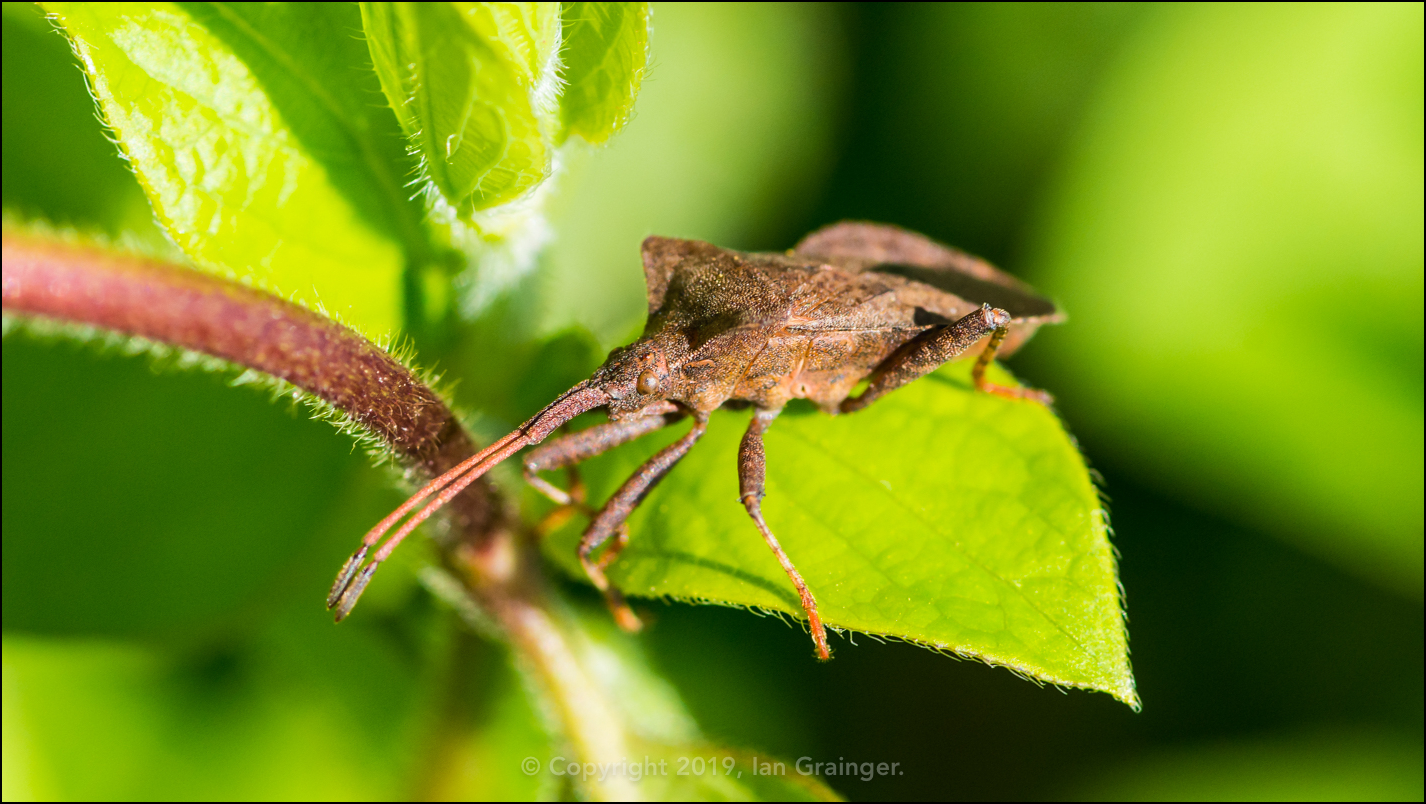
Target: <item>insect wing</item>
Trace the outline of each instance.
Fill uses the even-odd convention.
[[[987,304],[1007,311],[1016,319],[1039,319],[1038,324],[1057,320],[1058,311],[1053,302],[1036,294],[1027,285],[978,258],[936,242],[921,235],[888,225],[849,221],[825,227],[805,237],[794,250],[796,255],[823,260],[852,272],[874,272],[919,282],[956,296],[973,305]]]

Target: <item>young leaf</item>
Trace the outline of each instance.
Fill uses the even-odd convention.
[[[557,45],[559,20],[549,4],[426,3],[416,4],[363,3],[362,14],[370,51],[383,89],[402,126],[420,156],[425,176],[444,201],[462,216],[513,201],[540,184],[549,175],[551,154],[536,97],[553,94],[554,64],[550,56]]]
[[[464,14],[468,25],[483,39],[505,49],[507,58],[519,69],[522,81],[528,86],[551,93],[556,89],[553,73],[561,36],[561,24],[559,10],[553,2],[498,3],[465,3],[451,4]],[[539,107],[537,98],[537,113],[548,114],[548,108]],[[551,97],[544,99],[546,106],[553,101]],[[548,87],[539,87],[543,80]]]
[[[767,496],[762,505],[768,523],[816,595],[823,620],[831,626],[899,638],[995,664],[1053,684],[1104,691],[1133,706],[1139,704],[1129,666],[1116,569],[1103,509],[1079,452],[1054,413],[1039,405],[973,392],[964,361],[902,388],[853,416],[785,413],[766,434]],[[719,410],[702,440],[630,518],[631,544],[610,567],[609,575],[626,593],[751,606],[802,616],[795,591],[738,502],[737,451],[748,414]],[[602,500],[658,445],[651,443],[590,464],[590,499]],[[582,578],[574,557],[579,528],[568,528],[547,543],[546,554]]]
[[[312,157],[325,166],[330,180],[366,222],[400,244],[413,264],[422,265],[433,260],[431,234],[423,225],[424,210],[406,186],[413,163],[404,148],[401,129],[389,110],[380,105],[381,86],[371,67],[368,49],[358,37],[332,33],[357,29],[361,24],[359,10],[350,4],[324,4],[180,3],[182,8],[241,57]]]
[[[578,2],[562,4],[563,35],[564,41],[561,52],[566,87],[560,103],[561,141],[575,133],[590,143],[603,143],[627,122],[642,79],[648,55],[650,10],[647,3]]]
[[[372,168],[381,163],[356,135],[363,123],[343,117],[359,97],[336,103],[306,102],[315,96],[339,97],[351,82],[342,63],[314,73],[314,61],[255,24],[256,15],[223,8],[206,10],[201,17],[224,29],[222,36],[174,4],[49,4],[45,6],[64,28],[85,68],[99,107],[169,234],[199,267],[290,296],[311,308],[323,307],[372,336],[383,334],[400,325],[403,258],[382,218],[396,213],[373,211],[373,205],[393,210],[391,181],[372,180],[384,200],[373,201],[342,172],[328,167],[338,162]],[[315,26],[308,37],[325,37],[329,51],[340,52],[350,30]],[[296,10],[298,16],[325,13]],[[334,136],[311,137],[320,130]]]

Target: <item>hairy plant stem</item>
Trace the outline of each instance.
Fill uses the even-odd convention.
[[[129,254],[8,232],[3,236],[3,308],[5,313],[101,328],[208,355],[277,377],[328,403],[390,448],[411,472],[433,479],[475,453],[475,444],[443,401],[409,369],[354,331],[330,319],[271,294],[218,277]],[[470,485],[447,506],[453,537],[444,546],[446,563],[462,578],[469,596],[497,627],[534,685],[578,762],[613,763],[627,756],[624,727],[615,707],[578,658],[579,626],[549,584],[536,553],[493,487],[483,479]],[[638,789],[621,776],[584,779],[586,796],[605,800],[638,798]]]

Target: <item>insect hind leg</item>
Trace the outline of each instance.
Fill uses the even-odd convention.
[[[985,305],[979,310],[971,313],[948,325],[928,330],[905,344],[877,367],[866,390],[858,397],[845,399],[840,406],[840,412],[847,413],[862,409],[880,397],[929,373],[945,363],[963,354],[988,334],[991,338],[972,371],[976,389],[1004,396],[1041,400],[1038,392],[1007,388],[984,381],[984,373],[1008,331],[1011,318],[1007,312]]]
[[[1009,331],[1008,326],[999,326],[992,333],[990,339],[978,358],[972,370],[972,379],[977,390],[1012,399],[1026,399],[1048,406],[1053,404],[1053,398],[1047,391],[1026,387],[1010,387],[992,383],[985,379],[985,372]]]

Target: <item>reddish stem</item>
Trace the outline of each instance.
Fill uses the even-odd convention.
[[[438,476],[476,452],[472,443],[448,407],[410,370],[357,333],[321,315],[269,293],[230,280],[138,256],[7,232],[3,238],[3,305],[5,312],[91,325],[210,355],[280,378],[339,409],[428,476]],[[501,520],[500,502],[487,483],[477,483],[452,504],[459,529],[466,534],[484,534]]]

